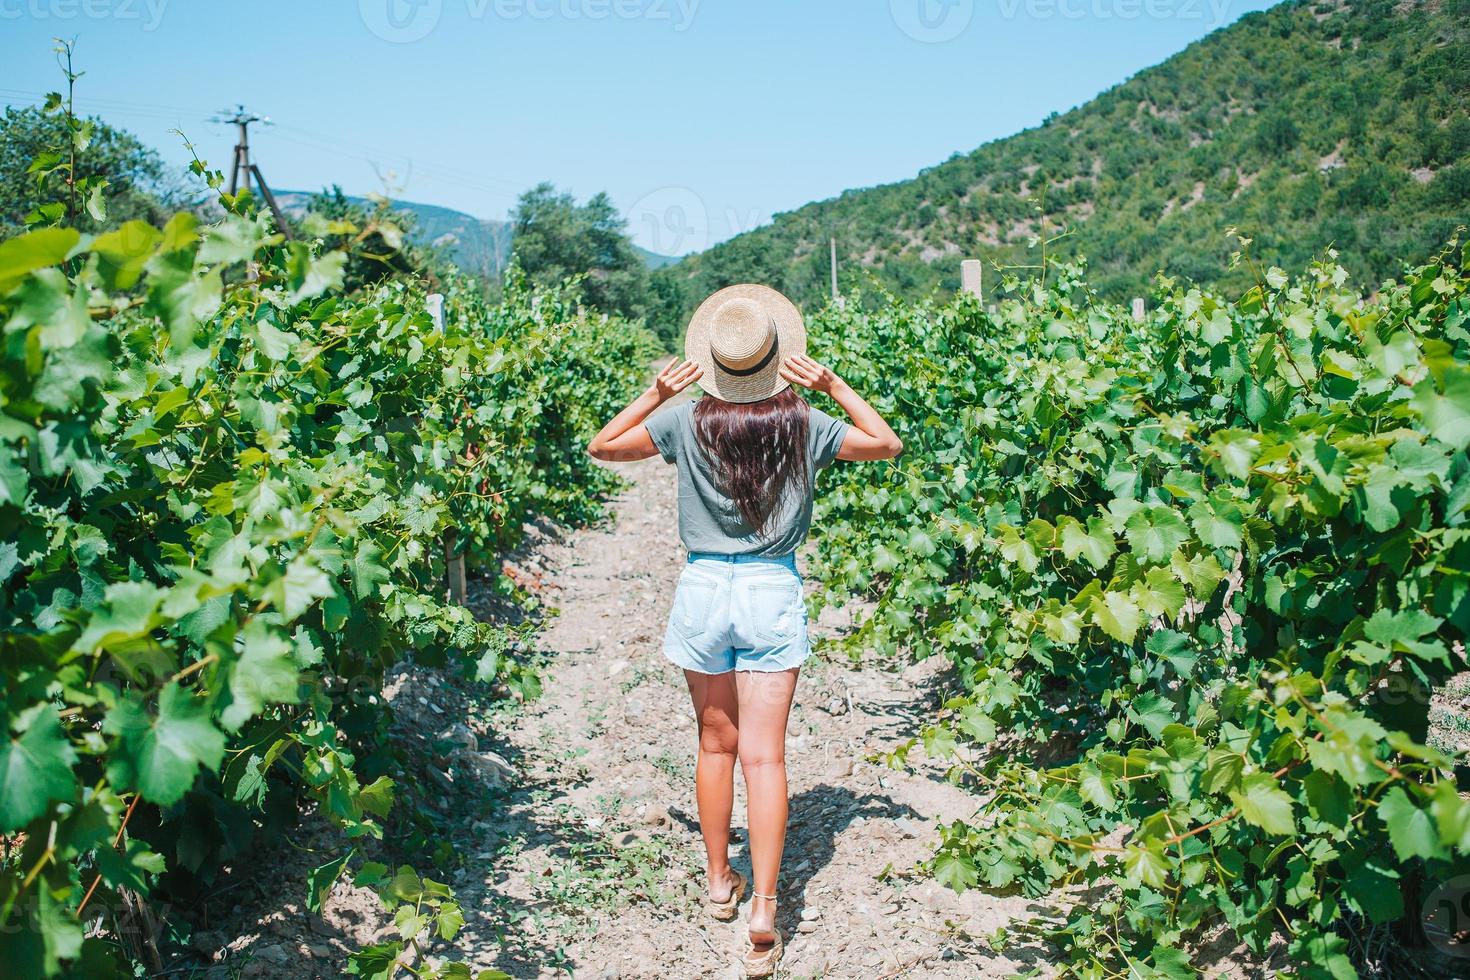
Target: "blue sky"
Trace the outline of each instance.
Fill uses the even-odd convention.
[[[904,179],[953,155],[1036,124],[1052,111],[1064,111],[1250,11],[1271,5],[1261,0],[246,0],[0,0],[0,104],[27,104],[60,84],[50,38],[78,36],[81,108],[131,130],[174,162],[188,159],[172,129],[183,129],[213,166],[227,165],[234,132],[207,117],[240,101],[275,121],[251,136],[256,157],[272,186],[311,190],[336,182],[353,194],[381,190],[388,174],[401,198],[453,207],[484,217],[503,217],[521,190],[547,179],[583,197],[605,189],[630,218],[630,230],[644,247],[675,254],[697,250],[808,202],[852,188]]]

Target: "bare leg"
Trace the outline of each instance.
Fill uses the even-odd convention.
[[[739,713],[734,673],[708,675],[685,670],[698,724],[699,744],[696,767],[696,798],[700,827],[707,854],[708,891],[712,900],[727,901],[735,884],[729,862],[729,843],[733,798],[733,775],[738,744]]]
[[[788,813],[787,783],[784,756],[786,726],[800,668],[777,672],[737,672],[736,683],[741,724],[738,734],[741,769],[747,785],[749,832],[754,894],[772,896],[776,894]],[[752,942],[759,950],[775,942],[775,902],[757,897],[752,902],[749,928]]]

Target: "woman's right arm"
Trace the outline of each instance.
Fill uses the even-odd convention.
[[[591,441],[587,450],[596,459],[614,462],[630,462],[650,458],[658,453],[644,422],[655,409],[687,388],[702,376],[702,369],[690,362],[679,363],[676,359],[660,371],[653,384],[605,426]]]
[[[899,455],[903,449],[902,441],[877,411],[831,370],[803,354],[785,360],[780,373],[789,382],[830,395],[851,419],[854,427],[849,430],[837,455],[838,459],[852,461],[868,461],[890,459]]]

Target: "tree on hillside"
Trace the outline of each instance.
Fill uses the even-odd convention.
[[[107,218],[100,224],[84,213],[77,216],[76,225],[84,231],[98,231],[137,218],[161,225],[174,212],[190,205],[190,196],[182,175],[173,173],[155,151],[141,143],[131,134],[94,117],[92,138],[78,158],[78,178],[98,176],[106,178]],[[8,238],[25,229],[27,216],[39,206],[64,197],[63,176],[55,173],[40,183],[27,171],[41,154],[69,143],[63,116],[49,115],[34,107],[8,108],[0,119],[0,238]]]
[[[584,295],[589,305],[601,311],[633,317],[641,316],[646,309],[647,269],[626,232],[627,224],[605,193],[598,193],[580,206],[572,194],[558,191],[552,183],[543,183],[522,194],[512,215],[514,256],[533,283],[554,284],[570,276],[585,274]]]

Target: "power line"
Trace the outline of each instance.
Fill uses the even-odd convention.
[[[399,162],[412,172],[436,181],[463,189],[491,195],[510,194],[518,195],[536,181],[517,181],[461,170],[434,162],[422,162],[407,154],[287,124],[273,123],[275,137],[305,148],[335,154],[372,165],[378,162]],[[83,110],[94,108],[104,114],[126,115],[149,120],[181,123],[180,116],[191,116],[213,122],[229,123],[199,108],[101,98],[78,97],[76,101]],[[0,87],[0,98],[20,97],[42,105],[47,93]]]

